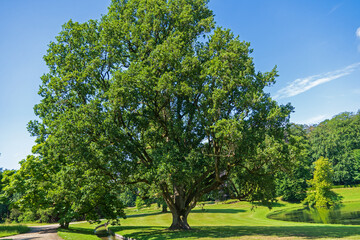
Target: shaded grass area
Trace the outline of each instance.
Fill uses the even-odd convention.
[[[142,213],[130,215],[127,215],[127,218],[132,218],[141,217],[152,216],[162,214],[161,212],[155,212],[151,213]]]
[[[28,232],[30,229],[30,228],[24,225],[0,225],[0,237],[2,237],[14,235]]]
[[[208,209],[204,208],[206,209],[196,209],[191,212],[194,213],[210,213],[227,214],[234,214],[242,212],[246,212],[246,210],[240,209],[210,209],[212,208]]]

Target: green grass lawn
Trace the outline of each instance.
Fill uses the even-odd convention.
[[[355,187],[353,188],[343,188],[333,189],[333,191],[337,193],[343,197],[343,201],[344,203],[349,202],[360,202],[360,187]]]
[[[97,225],[92,225],[88,223],[80,223],[78,224],[70,225],[69,229],[63,229],[59,228],[58,231],[58,235],[62,238],[66,240],[90,240],[94,239],[99,240],[99,238],[94,234],[94,230],[96,226]]]
[[[266,216],[271,213],[289,208],[299,208],[302,204],[291,204],[286,202],[278,201],[271,210],[262,206],[257,206],[253,209],[252,205],[246,202],[239,202],[228,204],[209,204],[204,206],[204,209],[197,207],[191,212],[188,218],[189,223],[193,230],[191,231],[171,231],[167,230],[171,223],[171,213],[162,214],[155,206],[138,211],[132,208],[127,209],[128,218],[121,221],[121,226],[114,226],[109,228],[114,232],[121,235],[138,239],[202,239],[263,239],[267,240],[282,239],[360,239],[360,226],[341,225],[319,224],[287,222],[269,219]],[[91,225],[87,223],[71,225],[69,231],[61,230],[58,234],[66,240],[88,239],[100,239],[93,235],[94,229],[96,225]],[[349,209],[360,210],[360,188],[341,188],[333,190],[343,196],[343,204]]]
[[[49,225],[49,223],[42,223],[31,222],[27,223],[20,223],[22,224],[16,223],[4,224],[0,224],[0,237],[3,237],[15,235],[28,232],[30,231],[30,227],[32,226]]]
[[[196,207],[190,214],[188,218],[189,223],[193,230],[191,231],[171,231],[167,230],[171,223],[171,214],[167,213],[163,214],[155,205],[138,211],[133,208],[126,209],[128,219],[121,219],[121,226],[113,226],[109,228],[118,234],[137,239],[179,239],[177,240],[192,239],[261,239],[267,240],[280,239],[286,240],[293,239],[360,239],[360,226],[301,223],[290,222],[268,219],[266,216],[277,211],[281,211],[285,209],[298,208],[302,206],[301,204],[291,204],[286,202],[278,201],[271,210],[262,206],[254,206],[246,202],[207,204],[203,207]],[[97,224],[79,223],[70,226],[69,230],[59,229],[58,233],[63,239],[70,240],[82,240],[100,239],[93,233]],[[356,211],[360,211],[360,188],[339,188],[333,190],[343,196],[343,203],[346,208]],[[0,237],[26,232],[29,228],[23,225],[0,225]],[[30,226],[35,224],[25,224]]]
[[[12,224],[1,224],[0,227],[0,237],[4,237],[18,234],[25,233],[29,231],[29,227],[25,226],[26,225]]]

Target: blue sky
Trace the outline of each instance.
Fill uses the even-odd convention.
[[[252,55],[257,69],[262,72],[269,71],[276,65],[279,73],[276,84],[267,90],[281,105],[290,102],[296,108],[291,117],[292,122],[310,124],[319,122],[345,111],[357,112],[360,107],[360,1],[354,0],[291,0],[284,1],[278,0],[211,0],[209,6],[214,12],[217,24],[230,29],[243,40],[250,42],[254,51]],[[0,0],[0,6],[0,129],[0,167],[10,169],[19,169],[18,162],[31,152],[34,141],[25,128],[29,120],[35,119],[32,107],[41,100],[37,93],[41,75],[48,72],[42,57],[46,52],[47,46],[61,30],[61,25],[70,19],[81,22],[97,18],[106,13],[110,0],[65,0],[59,1],[37,0]]]

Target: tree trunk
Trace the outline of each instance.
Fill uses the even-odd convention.
[[[69,227],[69,222],[64,222],[60,223],[61,228],[68,229]]]
[[[169,230],[192,230],[187,221],[187,218],[192,208],[195,207],[196,202],[194,198],[185,194],[184,187],[173,184],[173,194],[169,193],[167,185],[163,184],[162,186],[164,199],[170,211],[171,211],[173,220]]]
[[[187,220],[188,215],[190,211],[184,211],[186,210],[180,211],[175,210],[177,209],[170,209],[172,214],[173,219],[172,224],[169,228],[171,230],[191,230],[191,228],[188,223]],[[181,212],[183,213],[178,213]]]
[[[166,204],[162,204],[162,213],[167,213],[168,212],[167,209],[167,205]]]

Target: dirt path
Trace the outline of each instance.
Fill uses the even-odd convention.
[[[57,229],[59,226],[58,224],[55,224],[51,225],[46,225],[40,226],[30,227],[30,232],[22,234],[16,235],[0,238],[0,239],[4,239],[31,240],[63,240],[57,234]]]

